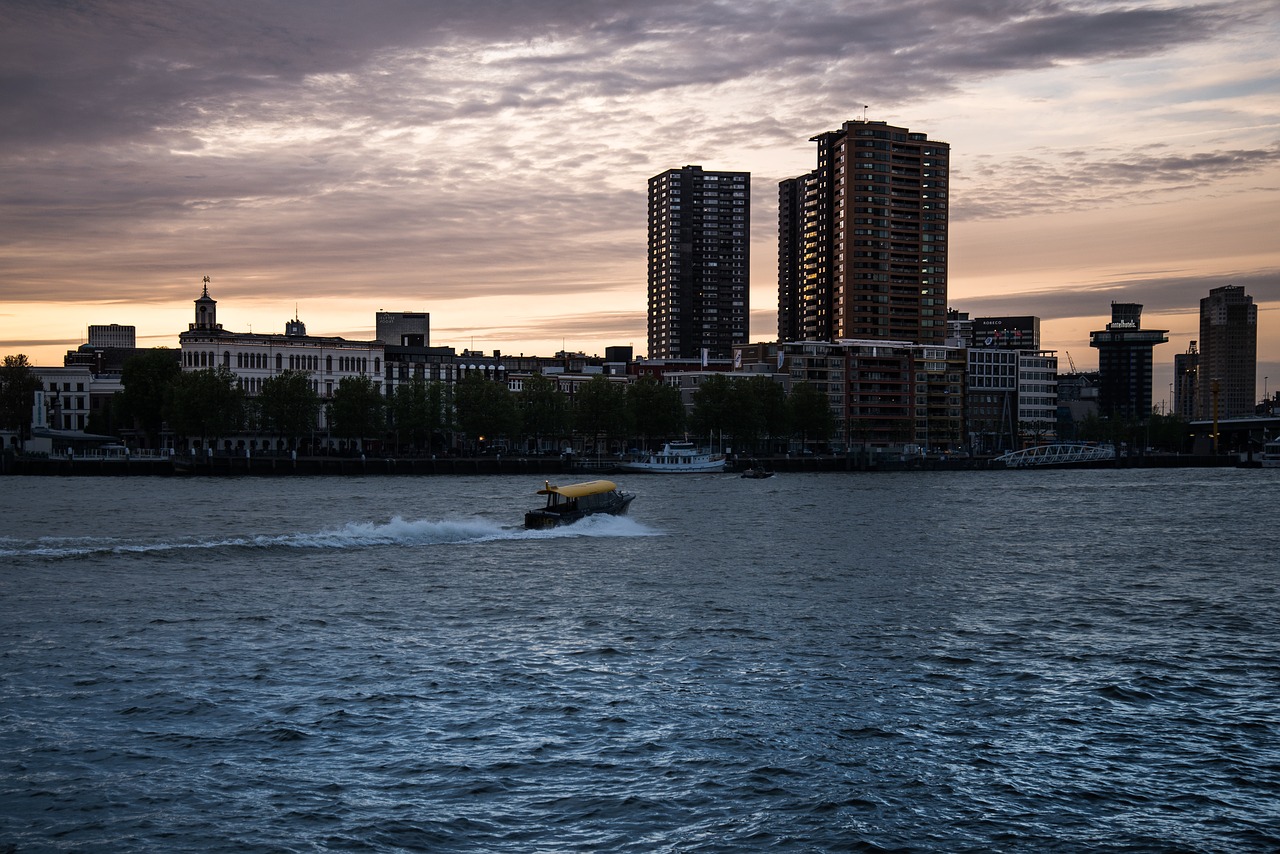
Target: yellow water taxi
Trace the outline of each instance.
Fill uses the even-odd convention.
[[[599,514],[618,515],[624,513],[635,495],[620,491],[614,482],[606,480],[595,480],[586,482],[553,487],[548,480],[543,488],[536,493],[547,497],[545,506],[525,513],[525,528],[542,529],[575,522],[590,515]]]

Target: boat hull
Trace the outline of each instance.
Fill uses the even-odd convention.
[[[611,502],[608,506],[591,510],[576,510],[560,512],[550,508],[541,508],[525,512],[524,528],[537,530],[553,528],[574,523],[593,515],[624,515],[635,496],[631,494],[621,494],[615,502]]]
[[[726,463],[724,459],[714,460],[707,461],[693,461],[685,463],[654,463],[641,461],[625,462],[619,465],[619,470],[630,473],[711,473],[724,471]]]

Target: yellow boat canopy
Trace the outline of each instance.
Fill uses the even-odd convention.
[[[537,494],[542,495],[558,494],[567,498],[581,498],[587,496],[611,492],[617,488],[614,482],[606,480],[596,480],[561,486],[551,486],[548,480],[544,489],[539,490]]]

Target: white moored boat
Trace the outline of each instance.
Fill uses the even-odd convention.
[[[1280,468],[1280,438],[1269,441],[1265,444],[1261,458],[1261,466],[1265,468]]]
[[[715,454],[698,449],[692,442],[670,442],[665,444],[661,452],[648,452],[625,459],[620,465],[621,470],[629,472],[680,473],[689,472],[719,472],[724,470],[726,462],[723,454]]]

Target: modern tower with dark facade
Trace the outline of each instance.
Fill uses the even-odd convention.
[[[949,145],[921,133],[875,121],[854,120],[812,138],[817,145],[817,169],[803,176],[781,182],[779,189],[779,340],[833,341],[839,339],[890,340],[942,345],[946,336]]]
[[[1209,296],[1200,300],[1200,347],[1198,381],[1196,391],[1196,413],[1198,418],[1211,418],[1215,416],[1212,397],[1214,381],[1218,383],[1218,417],[1227,418],[1253,415],[1255,410],[1256,383],[1257,308],[1242,286],[1225,286],[1209,290]]]
[[[804,340],[801,295],[802,289],[805,180],[801,177],[783,180],[779,185],[778,204],[778,323],[777,341],[784,342]]]
[[[1151,415],[1153,394],[1152,381],[1153,350],[1156,345],[1167,342],[1167,330],[1141,329],[1142,304],[1112,303],[1112,319],[1105,330],[1090,332],[1090,345],[1099,350],[1099,413],[1105,417],[1146,419]]]
[[[649,179],[648,338],[649,358],[697,359],[704,355],[720,359],[731,358],[733,345],[747,343],[749,331],[749,294],[750,176],[748,172],[709,172],[696,165],[666,171]]]

